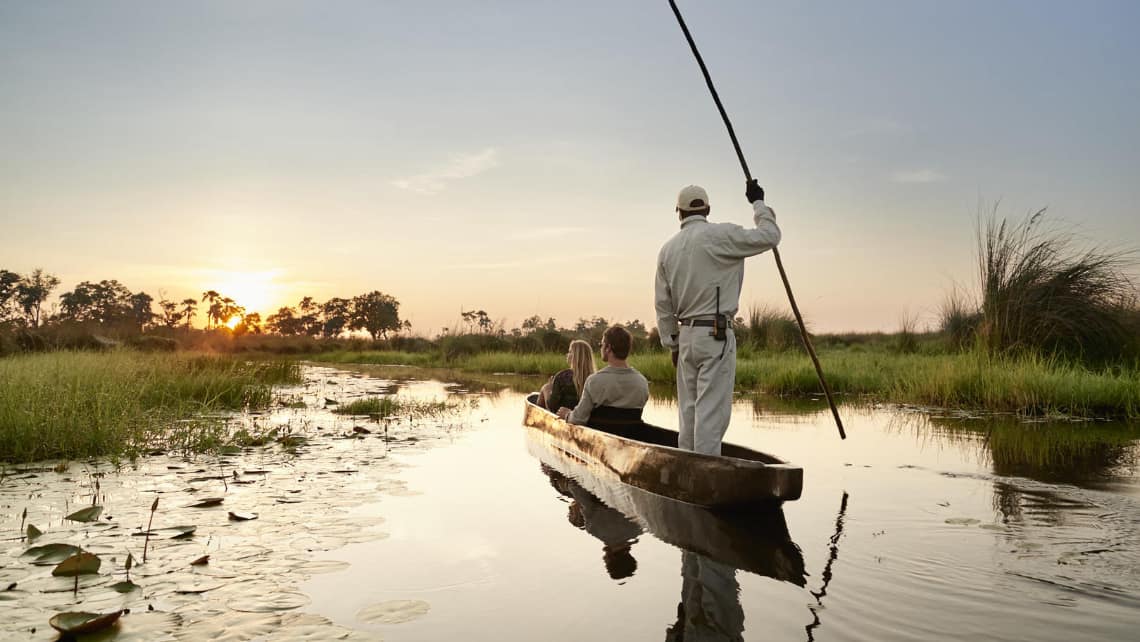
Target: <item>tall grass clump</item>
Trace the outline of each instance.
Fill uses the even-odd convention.
[[[981,320],[981,313],[977,304],[970,301],[969,296],[964,290],[955,287],[940,306],[939,313],[939,330],[952,350],[962,350],[971,347],[974,343]]]
[[[198,429],[197,421],[209,422],[205,414],[269,405],[272,384],[300,381],[299,366],[283,362],[246,362],[234,358],[145,353],[124,350],[107,353],[56,352],[11,356],[0,361],[0,461],[19,462],[56,458],[74,458],[103,455],[133,455],[144,449],[177,440],[176,431]]]
[[[1126,312],[1135,305],[1136,288],[1126,271],[1136,258],[1133,252],[1079,247],[1069,231],[1045,224],[1045,210],[1039,211],[1013,224],[992,214],[978,225],[978,265],[981,290],[981,322],[977,329],[979,342],[991,353],[1040,352],[1095,362],[1120,361],[1122,347],[1134,342],[1124,321]]]
[[[754,306],[749,309],[749,315],[745,328],[746,340],[742,342],[754,350],[768,350],[781,351],[788,350],[800,345],[801,339],[797,322],[791,313],[766,306]]]

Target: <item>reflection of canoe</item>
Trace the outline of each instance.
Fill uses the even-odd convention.
[[[744,507],[740,510],[718,511],[671,499],[624,484],[566,452],[551,435],[540,430],[528,430],[528,451],[542,462],[544,470],[557,490],[580,501],[583,490],[629,522],[629,528],[620,529],[623,537],[642,529],[669,544],[733,567],[802,586],[806,583],[803,555],[790,537],[782,509],[771,505]],[[607,537],[586,529],[607,544]],[[620,530],[610,527],[607,531]]]
[[[622,482],[660,495],[703,506],[724,506],[796,500],[802,491],[802,469],[770,455],[725,442],[720,457],[678,449],[676,432],[643,423],[620,426],[604,431],[568,423],[535,404],[536,393],[526,399],[524,423],[551,436],[558,448],[571,457],[606,470]]]

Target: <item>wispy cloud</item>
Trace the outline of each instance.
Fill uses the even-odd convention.
[[[945,181],[948,177],[944,174],[935,170],[929,169],[915,169],[913,170],[901,170],[893,172],[890,177],[893,182],[909,184],[921,184],[941,182]]]
[[[452,154],[446,163],[425,172],[392,181],[393,186],[422,194],[436,194],[444,190],[451,181],[475,176],[498,166],[498,150],[492,146],[476,153],[464,154]]]

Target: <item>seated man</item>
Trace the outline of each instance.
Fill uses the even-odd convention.
[[[649,398],[648,381],[642,374],[627,364],[627,359],[632,346],[632,335],[622,326],[612,326],[604,332],[602,343],[602,358],[608,365],[587,378],[579,401],[573,410],[562,406],[558,411],[558,416],[574,424],[594,426],[599,423],[639,423],[641,412]]]

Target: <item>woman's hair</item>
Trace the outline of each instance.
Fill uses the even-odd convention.
[[[573,340],[569,346],[570,356],[570,365],[573,372],[573,379],[579,398],[581,397],[586,378],[595,372],[595,366],[594,357],[591,346],[588,342],[581,340]]]

